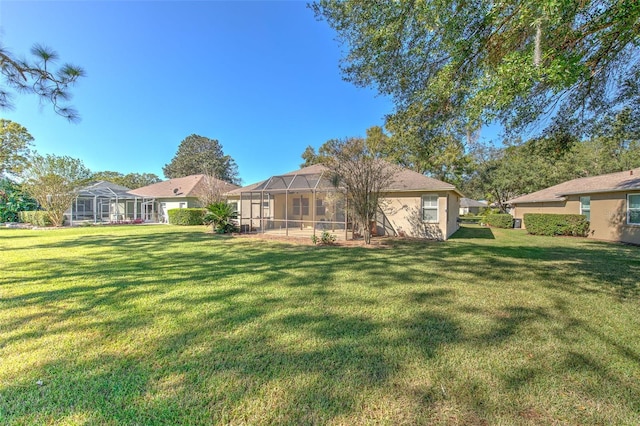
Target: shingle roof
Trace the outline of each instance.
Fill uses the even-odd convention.
[[[489,203],[475,200],[467,198],[461,198],[460,201],[460,207],[466,208],[471,207],[487,207]]]
[[[394,176],[394,182],[385,190],[394,192],[407,191],[427,191],[450,190],[458,192],[454,185],[438,180],[404,168],[398,168],[397,172]],[[325,166],[320,164],[317,164],[270,178],[279,177],[283,177],[319,175],[328,170]],[[269,181],[269,179],[262,181],[240,188],[230,191],[225,195],[238,195],[243,192],[253,191],[251,190],[260,191]]]
[[[398,172],[394,175],[394,179],[391,185],[385,190],[390,191],[422,191],[427,190],[431,191],[444,190],[450,190],[457,191],[454,185],[432,178],[411,170],[403,168],[398,168]]]
[[[128,192],[134,195],[152,198],[173,198],[198,197],[204,189],[205,184],[204,181],[205,175],[200,174],[196,175],[192,175],[180,178],[171,179],[132,190]],[[221,193],[223,193],[240,187],[235,185],[216,179],[220,186]]]
[[[572,180],[532,193],[518,197],[507,202],[511,204],[544,202],[563,201],[567,195],[585,194],[607,192],[617,192],[629,190],[640,190],[640,168],[630,170],[597,176],[581,178]]]

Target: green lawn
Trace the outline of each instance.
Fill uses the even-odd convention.
[[[208,235],[202,227],[134,226],[51,230],[0,229],[0,424],[403,424],[640,424],[640,248],[581,239],[532,237],[522,231],[466,227],[447,242],[394,242],[389,248],[320,247]]]

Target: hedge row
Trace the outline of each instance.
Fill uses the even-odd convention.
[[[168,210],[168,216],[170,224],[179,225],[204,225],[204,216],[206,212],[206,209],[200,208],[179,208]]]
[[[487,225],[498,228],[513,228],[513,216],[509,214],[490,214],[485,217],[484,221]]]
[[[24,223],[28,223],[34,226],[44,227],[47,226],[51,226],[52,224],[46,212],[41,210],[36,211],[22,211],[18,212],[18,217],[20,222]]]
[[[529,234],[551,236],[555,235],[570,236],[587,236],[589,229],[589,223],[585,215],[575,214],[550,214],[526,213],[523,217],[526,229]]]

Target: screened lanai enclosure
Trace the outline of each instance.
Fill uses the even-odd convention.
[[[238,221],[241,232],[251,232],[289,236],[306,236],[319,235],[326,230],[339,238],[347,239],[351,237],[351,224],[346,213],[347,209],[346,191],[342,188],[336,188],[329,179],[329,173],[323,169],[315,171],[311,167],[309,172],[274,176],[265,181],[237,190],[238,198],[229,202],[238,202]]]
[[[129,188],[104,181],[100,181],[81,189],[70,207],[65,213],[66,222],[71,225],[82,223],[121,223],[144,222],[157,222],[158,214],[154,199],[137,196],[128,193]]]

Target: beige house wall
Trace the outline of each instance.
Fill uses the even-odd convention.
[[[381,206],[388,222],[398,234],[412,237],[445,240],[449,238],[459,227],[457,220],[458,216],[460,197],[454,191],[443,191],[441,192],[413,192],[386,194],[381,199]],[[288,209],[288,220],[291,227],[302,226],[302,228],[311,227],[313,219],[317,222],[324,220],[329,222],[336,221],[331,203],[337,200],[329,200],[325,215],[317,215],[313,193],[290,193],[285,197],[284,193],[275,195],[271,201],[271,219],[275,219],[275,226],[281,226],[285,216],[285,204]],[[438,195],[438,221],[434,223],[425,223],[422,219],[422,195]],[[240,204],[240,196],[230,196],[228,202],[237,202],[241,212],[243,225],[249,225],[250,200],[244,198]],[[309,215],[293,215],[293,198],[301,198],[309,198]],[[260,227],[260,211],[255,203],[251,215],[251,227]],[[327,201],[328,196],[326,192],[319,192],[315,198]],[[343,217],[338,222],[342,223]]]
[[[636,244],[640,244],[640,225],[627,225],[627,192],[616,192],[614,193],[603,193],[581,194],[590,197],[590,229],[589,236],[596,239]],[[525,213],[579,214],[580,214],[580,195],[570,195],[565,202],[543,203],[525,203],[516,205],[513,210],[514,217],[522,219]],[[523,227],[526,225],[523,220]]]
[[[450,190],[441,192],[413,192],[386,194],[383,198],[381,204],[382,209],[391,225],[399,235],[404,236],[442,240],[448,239],[458,228],[457,222],[459,203],[459,196]],[[438,195],[438,221],[431,223],[423,222],[422,217],[422,195]]]
[[[459,219],[460,201],[460,196],[452,191],[447,194],[448,203],[447,212],[448,223],[447,228],[447,239],[454,233],[459,229],[459,224],[458,217]]]

